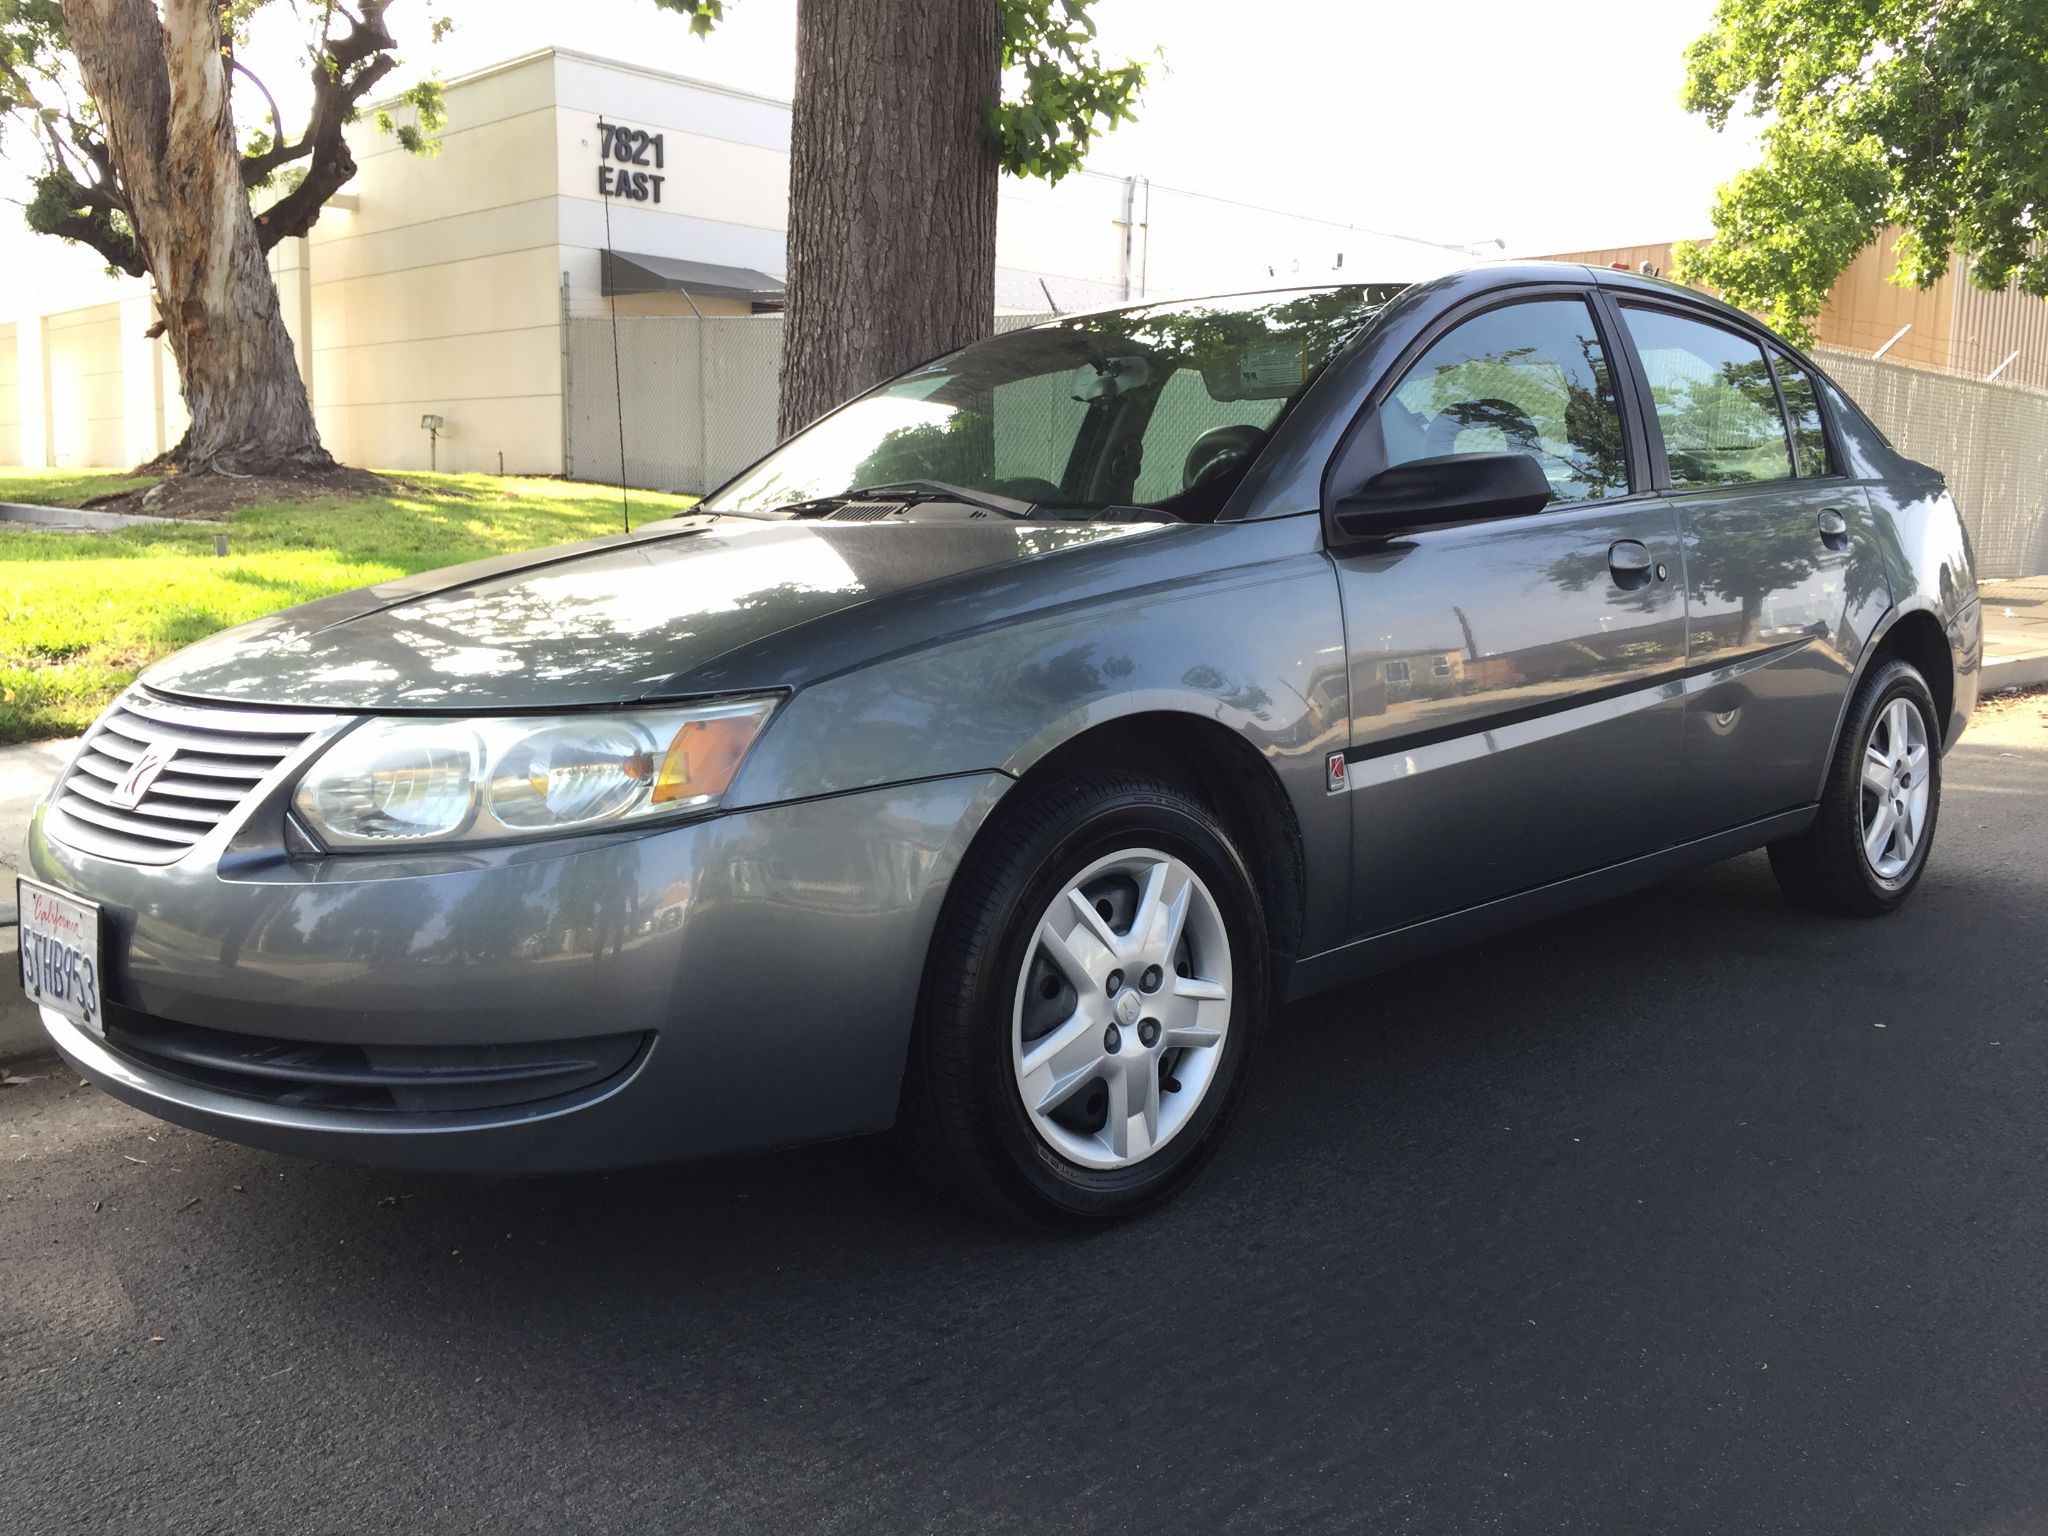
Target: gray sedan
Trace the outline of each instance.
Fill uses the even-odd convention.
[[[572,1170],[684,1158],[897,1128],[918,1163],[946,1187],[1037,1221],[1088,1226],[1135,1214],[1184,1185],[1223,1135],[1275,1003],[1760,846],[1792,899],[1820,912],[1871,917],[1896,910],[1925,871],[1939,810],[1942,759],[1975,702],[1981,638],[1969,543],[1939,474],[1902,458],[1811,361],[1740,313],[1669,285],[1575,266],[1494,266],[1411,287],[1358,285],[1153,304],[1017,330],[914,369],[822,419],[680,517],[617,537],[439,572],[316,602],[217,636],[153,667],[93,728],[34,824],[22,906],[24,979],[64,1057],[107,1091],[176,1122],[289,1153],[453,1170]]]

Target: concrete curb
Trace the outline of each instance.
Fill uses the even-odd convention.
[[[144,515],[105,512],[87,509],[0,502],[0,523],[36,528],[70,531],[106,531],[127,527],[155,527],[174,526],[180,522],[214,526],[227,526],[223,519],[173,519]]]
[[[2048,685],[2048,653],[1985,660],[1980,675],[1980,697],[2005,689],[2030,688]]]
[[[0,1062],[49,1053],[51,1049],[49,1038],[42,1028],[38,1012],[21,990],[19,978],[18,930],[11,925],[0,929]]]

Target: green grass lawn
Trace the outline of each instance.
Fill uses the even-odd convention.
[[[228,526],[177,524],[90,534],[32,531],[0,524],[0,743],[79,732],[147,663],[213,632],[316,597],[463,561],[608,534],[621,528],[617,488],[490,476],[407,474],[415,492],[242,509]],[[0,470],[0,500],[64,503],[142,483],[108,474]],[[693,499],[635,490],[631,495],[635,525],[685,509]],[[213,540],[227,534],[230,553],[219,558]]]
[[[91,497],[144,489],[156,483],[158,477],[151,475],[132,475],[124,471],[99,469],[65,470],[47,470],[0,466],[0,501],[28,504],[74,506]]]

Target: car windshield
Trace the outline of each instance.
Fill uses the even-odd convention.
[[[858,490],[963,501],[980,509],[1085,520],[1113,508],[1154,509],[1194,521],[1214,517],[1271,432],[1327,360],[1399,290],[1399,285],[1355,285],[1166,303],[1064,319],[987,339],[901,375],[801,432],[706,500],[706,510],[760,514],[826,512]]]

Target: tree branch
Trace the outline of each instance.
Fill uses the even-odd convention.
[[[68,148],[51,117],[41,116],[38,120],[50,147],[50,169],[35,180],[33,200],[26,206],[26,219],[32,229],[88,245],[115,267],[137,277],[146,271],[105,145],[74,119],[67,119],[72,141]],[[95,181],[84,180],[74,155],[93,166]]]
[[[261,92],[269,106],[273,130],[271,148],[262,154],[245,157],[242,163],[242,178],[245,186],[257,185],[278,166],[294,156],[280,153],[287,149],[287,137],[277,100],[264,82],[236,56],[230,55],[232,69],[250,81]]]
[[[342,5],[331,4],[327,14],[347,17],[351,29],[327,41],[312,63],[313,102],[304,131],[295,143],[284,143],[282,133],[269,151],[242,160],[243,184],[255,186],[281,166],[299,160],[311,160],[301,183],[256,216],[259,242],[266,251],[282,240],[305,234],[317,220],[323,205],[356,174],[357,167],[344,132],[359,102],[397,66],[396,42],[383,19],[393,0],[364,0],[359,15]]]

